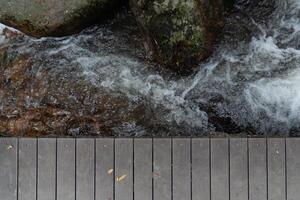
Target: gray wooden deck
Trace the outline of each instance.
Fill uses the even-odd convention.
[[[174,139],[34,139],[0,138],[0,200],[300,200],[300,139],[295,138],[269,139]]]

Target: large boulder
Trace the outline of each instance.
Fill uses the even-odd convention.
[[[29,0],[25,1],[15,0],[0,0],[0,23],[2,23],[16,28],[30,35],[38,37],[45,36],[58,36],[71,34],[77,32],[91,23],[107,17],[112,14],[113,9],[118,5],[121,0]]]
[[[219,30],[223,24],[223,0],[130,0],[130,4],[133,12],[144,34],[146,39],[145,43],[150,55],[157,61],[162,64],[169,66],[179,72],[189,71],[193,65],[197,65],[199,61],[205,59],[212,51],[213,42]]]

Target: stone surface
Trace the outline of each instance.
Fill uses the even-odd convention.
[[[130,0],[130,4],[133,11],[146,38],[146,47],[149,51],[149,54],[157,61],[162,64],[167,65],[179,72],[185,71],[189,71],[193,65],[197,65],[199,61],[205,59],[212,51],[212,45],[217,33],[223,24],[223,0],[204,0],[200,1],[194,0]]]
[[[113,95],[101,88],[96,87],[92,85],[83,77],[78,76],[76,67],[67,72],[58,72],[54,69],[43,66],[34,59],[32,54],[28,53],[19,53],[13,48],[2,45],[0,48],[0,136],[19,136],[68,135],[96,135],[111,136],[113,131],[112,127],[123,124],[138,123],[138,121],[142,121],[147,111],[142,104],[130,104],[126,96],[118,95]],[[12,43],[16,43],[29,39],[21,33],[6,28],[3,33],[4,37]]]
[[[142,104],[130,105],[124,96],[114,96],[98,88],[89,85],[87,81],[75,79],[72,81],[66,81],[62,80],[55,82],[58,77],[53,77],[45,70],[41,70],[37,76],[33,75],[34,68],[30,58],[26,55],[18,56],[4,53],[2,48],[0,55],[5,55],[5,59],[1,59],[5,64],[0,67],[0,104],[0,135],[18,136],[65,135],[85,135],[83,134],[109,136],[112,134],[111,128],[118,124],[134,123],[143,119],[146,111]]]
[[[145,101],[131,101],[125,93],[114,93],[95,83],[91,79],[85,72],[85,68],[75,61],[77,57],[89,57],[92,61],[95,54],[87,50],[87,46],[97,53],[102,58],[94,69],[101,70],[106,68],[106,59],[108,59],[107,68],[120,68],[118,59],[114,58],[111,54],[116,53],[120,58],[124,54],[131,54],[131,50],[136,53],[136,45],[132,38],[138,31],[135,25],[128,25],[129,21],[135,22],[134,19],[119,16],[123,19],[117,19],[109,30],[104,30],[99,27],[85,30],[82,34],[63,38],[46,38],[38,41],[12,29],[5,28],[0,36],[4,38],[4,43],[0,45],[0,136],[62,136],[69,135],[73,136],[88,135],[112,136],[117,135],[139,135],[137,129],[144,133],[144,124],[148,124],[151,130],[151,122],[155,117]],[[56,41],[62,41],[61,46],[68,49],[60,51]],[[104,23],[103,27],[110,26]],[[87,33],[87,37],[81,36]],[[104,48],[103,52],[98,49]],[[129,50],[124,49],[130,46]],[[71,47],[74,43],[78,44]]]
[[[18,29],[30,35],[38,37],[45,36],[58,36],[70,34],[77,32],[88,25],[101,19],[106,18],[112,14],[115,7],[119,4],[120,0],[45,0],[14,0],[10,1],[4,0],[0,0],[0,22]]]

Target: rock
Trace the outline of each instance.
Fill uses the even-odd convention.
[[[58,39],[50,37],[38,40],[26,36],[5,32],[6,41],[0,46],[0,60],[4,64],[0,64],[0,136],[38,136],[42,135],[57,136],[67,135],[74,136],[86,135],[117,136],[181,136],[206,134],[206,129],[202,129],[202,113],[195,108],[194,102],[190,105],[190,99],[183,103],[180,96],[182,84],[178,85],[170,71],[162,68],[159,73],[154,69],[155,65],[144,60],[144,50],[140,48],[141,40],[138,28],[131,12],[129,16],[117,16],[119,18],[101,25],[89,28],[77,35]]]
[[[8,29],[4,30],[2,36],[6,37],[6,42],[0,46],[0,136],[58,136],[67,135],[71,136],[90,135],[112,136],[122,134],[126,131],[127,136],[137,134],[136,128],[141,127],[141,133],[144,129],[143,124],[149,124],[150,119],[154,118],[151,110],[143,101],[131,101],[127,95],[113,93],[105,88],[92,83],[87,76],[79,63],[73,62],[77,57],[90,55],[89,48],[101,54],[99,48],[105,49],[104,55],[106,50],[129,53],[136,52],[135,45],[132,38],[138,31],[134,19],[122,18],[112,21],[113,25],[106,23],[102,27],[111,27],[107,31],[99,27],[89,29],[78,36],[72,36],[59,40],[55,38],[46,38],[42,40],[36,40]],[[64,47],[75,43],[66,38],[76,38],[79,49],[75,47],[67,50],[59,51],[51,55],[51,51],[59,49],[60,45]],[[82,48],[86,49],[83,54],[77,54]],[[105,60],[103,66],[99,63],[99,69],[106,67]],[[116,61],[112,60],[108,66],[109,67]],[[130,50],[125,51],[128,45]],[[130,25],[124,24],[129,22]],[[70,56],[68,52],[72,52]],[[89,36],[83,34],[90,34]]]
[[[177,71],[182,72],[188,71],[192,68],[190,67],[198,64],[198,62],[208,57],[212,51],[213,42],[219,30],[223,24],[223,0],[204,0],[200,1],[196,0],[130,0],[130,5],[135,16],[146,38],[146,47],[149,51],[148,52],[154,59],[160,63],[168,66]]]
[[[121,0],[50,0],[52,1],[37,0],[21,1],[13,0],[9,1],[5,0],[0,0],[0,23],[16,28],[29,35],[37,37],[48,36],[60,36],[75,33],[94,22],[96,22],[101,19],[106,18],[113,13],[113,9],[118,6]]]
[[[53,72],[47,67],[40,67],[32,57],[32,55],[20,54],[9,48],[0,48],[0,82],[0,136],[38,136],[53,135],[58,136],[67,135],[71,136],[86,135],[92,135],[113,136],[115,127],[127,125],[136,126],[144,120],[145,116],[153,117],[148,112],[146,107],[141,103],[131,103],[126,96],[120,95],[114,95],[103,89],[92,85],[86,78],[74,74],[75,67],[67,74]]]
[[[224,27],[222,30],[222,35],[218,39],[218,45],[230,45],[232,49],[236,49],[242,47],[241,42],[246,44],[251,42],[253,38],[258,38],[262,34],[262,26],[264,25],[269,28],[271,18],[276,17],[281,18],[281,15],[277,14],[282,12],[276,10],[283,7],[282,3],[284,3],[283,1],[271,0],[236,0],[233,8],[227,14]],[[280,23],[280,20],[277,22]],[[257,25],[260,24],[260,26]]]

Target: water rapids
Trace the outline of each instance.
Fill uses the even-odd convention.
[[[258,9],[257,7],[247,10],[242,7],[246,0],[241,0],[236,3],[234,11],[228,15],[223,35],[216,42],[214,55],[196,68],[193,74],[181,77],[145,59],[143,48],[138,44],[142,43],[136,25],[129,14],[122,14],[110,23],[89,28],[76,35],[60,38],[46,38],[36,39],[25,36],[9,39],[0,34],[0,48],[6,48],[8,55],[29,56],[32,68],[27,72],[32,79],[27,80],[25,99],[22,105],[16,103],[16,96],[12,93],[7,92],[0,97],[0,116],[6,117],[16,110],[21,114],[23,109],[57,106],[69,113],[74,111],[78,117],[87,113],[92,117],[100,103],[106,110],[98,113],[104,119],[99,129],[82,128],[90,125],[87,123],[63,128],[66,134],[77,135],[104,135],[103,131],[109,132],[109,135],[124,136],[143,136],[190,135],[194,136],[225,133],[232,134],[265,135],[300,135],[300,0],[277,0],[273,8]],[[98,95],[110,96],[109,100],[100,102]],[[80,94],[87,90],[90,94],[79,100]],[[5,78],[9,77],[10,69],[4,69]],[[139,106],[139,110],[128,116],[127,113],[136,110]],[[111,103],[111,99],[119,99],[116,103]],[[271,9],[270,14],[262,15]]]

